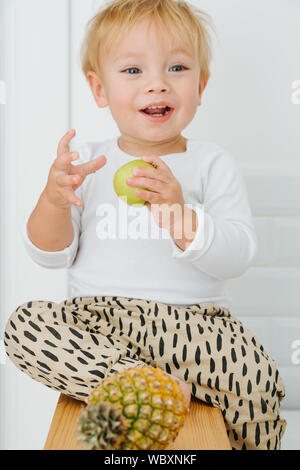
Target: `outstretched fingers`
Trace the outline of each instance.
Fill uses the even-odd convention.
[[[57,150],[57,157],[59,157],[64,154],[69,152],[70,150],[69,148],[70,142],[75,135],[76,133],[75,129],[73,129],[69,131],[60,139]]]
[[[100,156],[90,161],[85,163],[72,166],[71,174],[77,174],[85,177],[86,176],[90,174],[94,173],[105,165],[107,158],[103,155]]]

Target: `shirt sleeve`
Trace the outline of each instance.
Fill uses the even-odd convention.
[[[80,216],[78,208],[73,205],[71,209],[74,234],[72,244],[60,251],[45,251],[40,249],[35,245],[33,244],[28,235],[27,229],[27,225],[30,215],[26,217],[22,224],[21,231],[23,241],[27,252],[32,260],[39,265],[46,268],[51,269],[69,268],[72,265],[77,253],[79,243],[80,227]]]
[[[30,214],[23,220],[21,228],[21,235],[27,252],[32,260],[40,266],[50,269],[56,269],[69,268],[73,263],[76,257],[79,246],[79,242],[81,231],[81,216],[83,208],[72,205],[71,208],[71,212],[74,235],[72,242],[68,247],[60,251],[45,251],[40,249],[32,243],[28,235],[27,226]],[[88,144],[83,144],[78,148],[79,158],[75,161],[74,166],[85,162],[91,158],[90,152],[90,148]],[[81,186],[79,186],[75,192],[78,198],[83,199],[84,190],[83,189],[86,179]]]
[[[257,247],[257,238],[253,224],[246,186],[241,173],[234,159],[227,152],[218,155],[208,168],[204,187],[203,204],[198,204],[191,207],[197,214],[198,227],[194,239],[187,249],[183,251],[175,244],[174,240],[170,238],[172,246],[172,256],[186,262],[190,262],[196,267],[210,276],[219,280],[226,280],[240,276],[248,269],[256,253]]]

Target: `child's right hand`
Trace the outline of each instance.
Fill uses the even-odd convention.
[[[73,205],[80,206],[84,203],[76,197],[75,191],[82,183],[87,175],[95,172],[104,166],[106,162],[106,157],[103,155],[83,164],[76,165],[72,165],[71,162],[77,159],[79,155],[78,152],[70,152],[69,145],[70,141],[75,135],[76,131],[74,129],[64,135],[58,144],[57,157],[52,165],[50,170],[46,187],[44,191],[46,196],[50,203],[59,208],[67,208]]]

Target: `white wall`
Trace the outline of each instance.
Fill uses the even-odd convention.
[[[5,138],[1,146],[1,291],[1,340],[3,337],[4,327],[11,312],[19,305],[27,300],[51,299],[59,301],[67,297],[67,270],[50,271],[35,265],[24,250],[20,234],[20,225],[25,215],[32,211],[45,184],[50,166],[55,157],[58,139],[69,127],[69,13],[67,0],[1,0],[1,17],[5,27],[1,34],[5,37],[4,48],[2,41],[0,54],[4,70],[4,76],[0,78],[7,82],[7,103],[2,110],[5,128]],[[34,381],[21,372],[7,359],[5,365],[0,365],[1,383],[1,421],[4,426],[0,447],[12,449],[41,448],[45,439],[46,430],[49,425],[58,394]]]
[[[291,341],[300,338],[300,317],[298,299],[300,275],[300,252],[298,245],[300,226],[300,193],[299,132],[300,106],[291,103],[293,81],[300,80],[299,60],[300,54],[299,32],[300,4],[297,0],[193,0],[192,3],[211,14],[218,32],[219,42],[214,39],[214,57],[211,70],[212,74],[195,120],[182,132],[185,137],[209,139],[231,151],[244,171],[260,245],[255,262],[245,275],[231,282],[229,288],[234,298],[233,314],[241,319],[257,336],[278,363],[288,391],[285,407],[291,410],[300,409],[300,367],[291,363]],[[120,133],[108,109],[98,110],[79,65],[79,50],[86,22],[103,2],[92,0],[1,0],[0,15],[5,27],[0,29],[0,33],[5,39],[5,52],[3,56],[3,39],[0,35],[0,71],[8,86],[7,105],[0,107],[1,117],[0,137],[5,133],[5,139],[1,143],[1,299],[1,338],[7,318],[16,307],[27,300],[42,299],[61,300],[68,296],[66,270],[50,271],[35,265],[25,252],[20,235],[20,224],[27,213],[31,212],[45,184],[50,165],[55,157],[58,140],[69,129],[75,126],[77,133],[72,148],[87,140],[104,140]],[[15,449],[39,449],[43,447],[58,394],[27,377],[8,361],[0,366],[1,390],[1,421],[5,426],[2,430],[0,448]]]

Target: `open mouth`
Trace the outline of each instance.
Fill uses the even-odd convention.
[[[150,116],[157,117],[162,117],[168,115],[173,108],[167,106],[165,107],[157,107],[156,109],[152,108],[146,108],[140,111]]]

